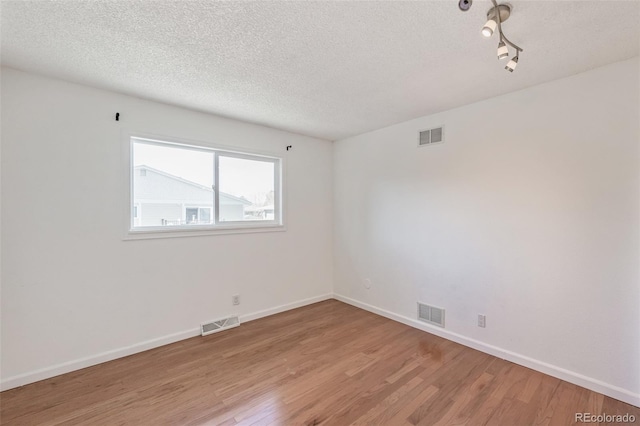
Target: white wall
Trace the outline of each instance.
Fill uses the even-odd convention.
[[[2,340],[2,381],[7,388],[195,334],[200,322],[236,312],[249,319],[261,311],[328,297],[332,283],[332,142],[315,139],[7,69],[2,69]],[[123,241],[123,161],[121,135],[121,129],[281,153],[287,161],[287,232],[278,232],[127,241]],[[241,294],[241,306],[232,308],[231,295]],[[121,122],[114,121],[115,112],[121,113]]]
[[[345,300],[415,325],[417,300],[446,308],[446,328],[434,332],[639,405],[640,401],[639,164],[639,64],[636,58],[557,81],[336,142],[334,152],[334,291]],[[417,148],[417,131],[444,125],[446,144]],[[479,313],[487,315],[487,329],[477,328],[476,319]],[[362,283],[368,277],[374,283],[368,291]]]

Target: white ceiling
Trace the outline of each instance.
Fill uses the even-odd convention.
[[[469,12],[459,12],[456,0],[412,2],[396,1],[369,2],[191,1],[2,1],[2,63],[3,65],[317,137],[336,140],[566,76],[640,54],[640,1],[546,1],[512,0],[513,14],[503,27],[507,36],[524,49],[517,71],[510,75],[495,57],[497,38],[486,39],[479,34],[491,2],[476,0]]]

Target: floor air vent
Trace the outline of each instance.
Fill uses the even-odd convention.
[[[239,316],[232,316],[227,318],[226,318],[205,323],[201,324],[201,335],[203,336],[221,331],[239,326],[240,325]]]
[[[418,319],[424,322],[442,327],[444,327],[445,315],[445,311],[444,309],[428,305],[418,302]]]
[[[422,131],[419,132],[419,136],[418,145],[421,146],[429,145],[444,142],[443,133],[443,127],[436,128]]]

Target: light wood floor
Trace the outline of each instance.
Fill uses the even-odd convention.
[[[330,300],[244,324],[238,328],[209,336],[194,338],[1,393],[1,425],[46,425],[69,424],[94,425],[336,425],[362,424],[399,425],[523,425],[572,425],[575,412],[618,414],[633,413],[640,425],[640,409],[568,383],[389,320],[334,300]]]

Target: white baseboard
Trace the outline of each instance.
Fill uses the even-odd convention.
[[[323,295],[301,300],[291,303],[249,314],[241,315],[240,318],[241,322],[247,322],[279,313],[294,309],[333,298],[333,296],[331,293]]]
[[[2,391],[21,386],[67,373],[123,357],[196,336],[200,334],[200,327],[172,334],[149,340],[132,345],[104,352],[94,355],[62,363],[56,365],[25,373],[4,379],[0,383],[0,389]]]
[[[398,314],[334,293],[333,297],[338,300],[376,314],[441,337],[480,351],[512,362],[577,385],[608,396],[635,406],[640,407],[640,394],[636,394],[628,390],[558,367],[526,356],[448,331],[438,327],[428,325],[417,320]]]
[[[3,379],[0,383],[0,391],[3,391],[53,377],[127,356],[200,335],[200,327],[195,328],[149,340],[132,345],[104,352],[94,355],[70,361]],[[261,318],[332,298],[332,294],[325,294],[261,311],[240,316],[241,322],[246,322]]]

